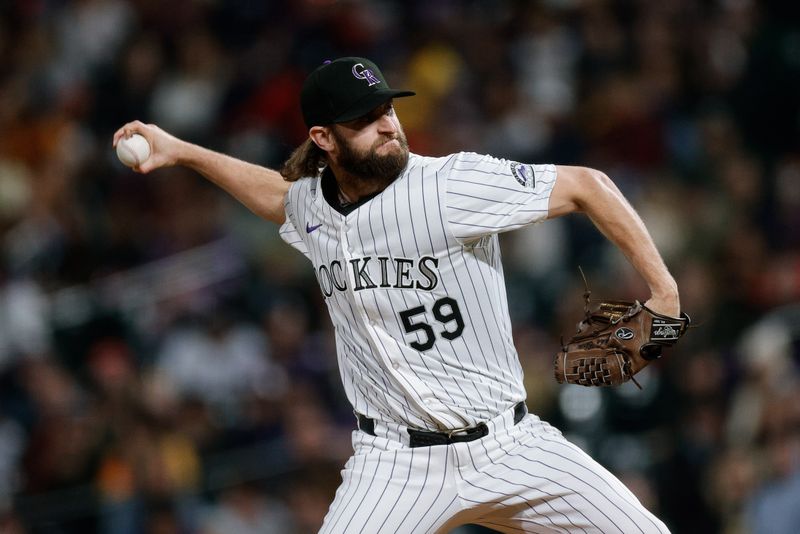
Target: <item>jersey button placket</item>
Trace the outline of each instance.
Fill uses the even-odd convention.
[[[349,244],[347,233],[349,226],[346,222],[343,222],[339,229],[339,234],[341,250],[345,261],[343,267],[349,279],[348,289],[351,293],[353,289],[353,281],[350,275],[349,263],[352,258],[351,250]]]
[[[350,300],[356,308],[364,326],[378,327],[377,323],[367,315],[365,309],[359,305],[355,298],[355,290],[356,284],[355,275],[350,267],[349,269],[351,259],[353,259],[352,249],[351,249],[348,238],[348,232],[352,225],[345,220],[341,225],[340,230],[340,240],[342,252],[345,262],[345,270],[349,280],[348,287],[348,291],[351,295]]]
[[[352,250],[349,246],[348,234],[351,224],[344,220],[340,228],[340,239],[342,251],[345,261],[349,264],[350,259],[353,257]],[[363,307],[357,306],[357,302],[355,298],[350,299],[358,311],[364,325],[376,331],[380,328],[378,321],[367,315],[366,311]],[[385,366],[396,372],[400,370],[402,366],[398,359],[399,355],[393,356],[386,353],[385,355],[382,350],[378,352],[382,354]],[[352,269],[348,269],[348,276],[350,279],[348,286],[348,290],[354,297],[354,287],[356,287],[355,273],[353,273]]]

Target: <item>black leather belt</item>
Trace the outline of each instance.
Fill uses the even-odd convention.
[[[465,429],[459,429],[451,432],[431,431],[408,429],[410,447],[419,447],[441,445],[463,442],[467,442],[482,438],[489,434],[487,423],[480,423],[473,427]],[[375,436],[375,420],[357,413],[358,428],[365,433]],[[523,400],[514,406],[514,425],[518,424],[524,417],[527,412],[527,408]]]

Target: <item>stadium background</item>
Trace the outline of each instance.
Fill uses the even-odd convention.
[[[560,335],[571,332],[582,305],[578,264],[586,270],[596,296],[645,297],[641,281],[587,221],[576,215],[502,237],[516,339],[526,374],[529,408],[552,422],[622,478],[677,533],[794,533],[800,521],[800,395],[798,380],[800,321],[800,27],[792,2],[741,0],[355,1],[5,0],[0,7],[0,533],[315,533],[338,481],[354,421],[339,384],[329,322],[311,269],[262,222],[191,171],[170,168],[142,177],[120,166],[111,147],[112,132],[129,119],[150,121],[185,139],[252,161],[276,167],[305,136],[296,98],[304,74],[327,58],[353,54],[376,59],[394,86],[415,89],[419,96],[396,104],[414,152],[435,155],[467,149],[522,161],[585,165],[602,169],[614,179],[643,216],[681,287],[683,306],[700,326],[641,378],[644,386],[602,390],[556,386],[550,368]]]

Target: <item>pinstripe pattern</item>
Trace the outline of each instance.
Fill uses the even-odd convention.
[[[453,466],[453,451],[448,447],[431,447],[419,449],[401,448],[391,448],[391,442],[358,432],[354,437],[355,454],[347,464],[343,473],[343,482],[337,492],[320,533],[415,532],[435,532],[442,528],[460,508]]]
[[[641,506],[637,499],[611,474],[579,449],[564,439],[559,432],[530,414],[519,425],[513,425],[513,412],[509,410],[489,422],[490,432],[484,439],[445,446],[409,448],[397,441],[368,435],[358,431],[353,433],[354,455],[345,466],[342,483],[325,519],[321,533],[412,533],[447,532],[456,525],[468,523],[480,524],[503,532],[669,534],[666,526]]]
[[[453,428],[475,425],[525,397],[521,369],[512,340],[496,233],[537,221],[544,216],[555,175],[554,166],[536,166],[536,187],[524,187],[511,175],[510,162],[462,152],[442,159],[412,155],[406,171],[382,193],[346,216],[332,209],[321,193],[320,178],[295,182],[286,197],[287,220],[279,232],[282,238],[312,260],[336,330],[340,371],[347,396],[356,410],[370,417],[423,428]],[[433,309],[441,299],[453,299],[463,320],[463,329],[457,336],[446,337],[459,328],[457,320],[439,321]],[[408,320],[413,324],[426,323],[430,329],[410,329],[403,323],[403,311],[420,310]],[[456,312],[452,306],[440,306],[439,311],[448,318]],[[414,347],[429,342],[433,345],[424,351]],[[359,289],[372,283],[376,288]]]
[[[551,165],[525,165],[471,153],[459,153],[441,159],[412,155],[403,174],[385,190],[346,215],[334,210],[322,194],[321,179],[304,179],[292,184],[285,201],[286,219],[280,230],[281,237],[311,260],[335,329],[339,368],[347,396],[356,411],[375,420],[376,437],[356,430],[353,434],[354,453],[342,472],[342,482],[326,517],[321,533],[445,532],[457,525],[473,521],[504,532],[663,533],[668,532],[613,475],[563,438],[559,432],[530,415],[515,427],[512,406],[525,398],[522,369],[513,342],[497,234],[544,219],[557,170]],[[487,421],[491,433],[481,440],[444,446],[409,448],[406,428],[453,429],[472,426]]]
[[[475,495],[472,499],[485,499],[488,494],[507,506],[510,513],[490,514],[485,520],[479,518],[476,522],[505,532],[526,531],[528,521],[539,523],[547,532],[660,533],[668,532],[666,526],[640,505],[633,494],[611,474],[577,447],[565,440],[560,433],[534,416],[529,416],[508,433],[499,432],[479,441],[459,445],[468,445],[463,460],[470,468],[462,471]],[[523,501],[526,505],[511,511],[512,505]],[[461,457],[461,448],[456,452]]]

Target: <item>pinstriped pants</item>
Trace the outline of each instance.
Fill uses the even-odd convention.
[[[483,438],[470,442],[428,447],[410,448],[400,434],[377,423],[375,437],[357,430],[353,434],[354,455],[348,460],[342,473],[343,481],[337,491],[320,532],[327,534],[358,533],[445,533],[457,526],[468,523],[479,524],[502,532],[569,533],[669,534],[667,527],[645,508],[619,480],[548,424],[529,414],[518,425],[513,425],[513,409],[488,422],[490,434]]]

